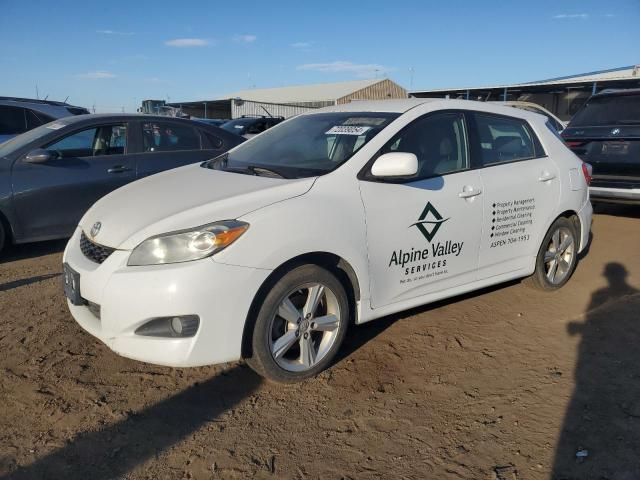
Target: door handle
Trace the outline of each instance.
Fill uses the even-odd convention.
[[[544,171],[544,173],[543,171],[538,179],[540,182],[544,182],[549,181],[555,178],[556,177],[555,174],[548,172]]]
[[[112,167],[107,170],[107,173],[121,173],[129,171],[131,171],[131,169],[126,167],[122,165],[119,165]]]
[[[465,198],[463,199],[474,197],[481,194],[482,192],[483,191],[479,188],[469,187],[464,187],[463,191],[459,193],[458,194],[459,198]]]

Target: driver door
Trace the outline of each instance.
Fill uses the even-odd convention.
[[[376,308],[434,293],[476,280],[483,211],[481,177],[477,170],[471,170],[465,115],[461,112],[436,112],[416,119],[390,140],[380,153],[397,152],[415,153],[418,160],[418,174],[407,179],[377,179],[365,173],[359,184],[365,210],[370,278],[371,306]]]
[[[33,239],[57,238],[71,235],[83,214],[100,198],[115,189],[135,179],[135,167],[127,156],[128,140],[128,130],[126,122],[89,127],[74,131],[52,143],[39,147],[54,152],[55,157],[45,163],[33,164],[20,159],[14,165],[12,175],[15,208],[22,237]]]

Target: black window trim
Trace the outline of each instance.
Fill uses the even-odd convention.
[[[357,175],[358,180],[376,183],[403,184],[412,183],[474,170],[477,168],[474,164],[474,158],[471,139],[471,126],[468,120],[468,115],[472,111],[460,109],[444,109],[426,113],[414,119],[393,135],[369,160]],[[450,114],[462,116],[467,162],[466,168],[438,175],[419,177],[417,174],[409,177],[376,177],[371,174],[371,169],[373,164],[379,157],[383,149],[392,141],[404,132],[416,122],[420,121],[425,118],[443,114]]]
[[[529,122],[525,119],[508,115],[498,114],[490,112],[478,111],[469,111],[470,115],[470,122],[472,125],[474,139],[472,143],[474,147],[474,156],[476,159],[477,168],[487,168],[526,161],[540,159],[548,157],[535,131]],[[476,118],[478,116],[491,117],[520,122],[530,135],[532,140],[534,151],[533,156],[497,162],[485,165],[483,161],[483,156],[481,150],[481,145]]]

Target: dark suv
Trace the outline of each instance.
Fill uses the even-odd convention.
[[[62,102],[9,97],[0,97],[0,143],[9,140],[15,136],[54,120],[72,115],[89,114],[88,110],[82,107],[78,107]]]
[[[260,116],[256,117],[250,116],[244,116],[224,123],[221,128],[246,138],[250,138],[276,125],[284,120],[284,117],[268,117]]]
[[[628,203],[640,203],[640,89],[604,91],[591,97],[587,102],[574,116],[565,130],[561,134],[568,147],[584,161],[593,166],[593,176],[590,188],[590,194],[593,202]]]

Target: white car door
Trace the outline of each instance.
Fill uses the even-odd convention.
[[[533,258],[537,254],[542,237],[551,221],[560,196],[560,181],[558,169],[554,161],[546,155],[532,128],[524,120],[492,114],[475,113],[474,131],[478,134],[472,136],[477,144],[472,144],[472,152],[477,155],[482,166],[481,173],[484,191],[482,196],[485,210],[485,222],[483,227],[478,274],[480,279],[531,268]]]
[[[463,112],[433,112],[416,119],[398,133],[379,152],[413,152],[418,158],[418,174],[411,178],[387,180],[377,179],[367,170],[361,173],[359,185],[365,209],[372,309],[473,281],[477,272],[479,244],[483,218],[481,177],[478,170],[471,170],[465,116]]]

